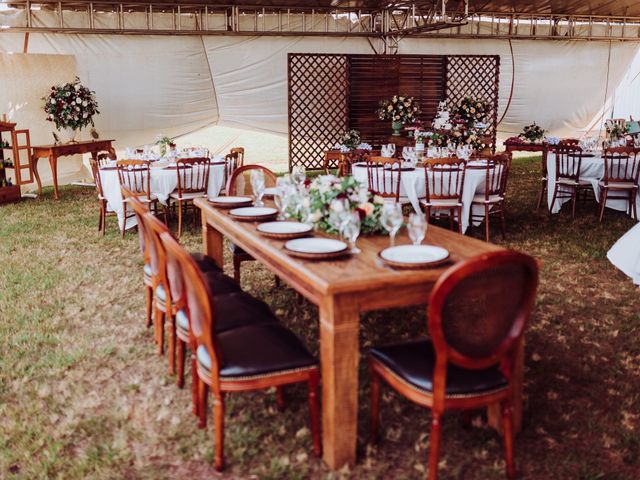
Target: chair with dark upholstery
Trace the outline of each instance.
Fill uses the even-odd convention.
[[[441,418],[446,410],[456,409],[464,411],[500,403],[502,408],[507,476],[515,479],[512,407],[514,391],[513,381],[517,354],[529,315],[534,303],[538,277],[538,265],[532,257],[513,251],[501,251],[483,255],[463,261],[446,271],[437,282],[428,301],[428,331],[432,340],[422,339],[374,348],[369,353],[372,403],[371,412],[371,434],[373,442],[377,440],[379,424],[380,384],[381,379],[410,400],[432,410],[428,479],[436,480],[441,436]]]
[[[264,174],[266,188],[270,188],[275,187],[277,178],[275,174],[267,168],[260,165],[246,165],[236,169],[229,179],[226,185],[226,191],[228,196],[253,196],[253,192],[250,180],[250,174],[252,170],[262,170]],[[240,268],[243,261],[254,261],[253,257],[232,242],[231,247],[233,257],[234,279],[240,286],[241,278]]]
[[[628,214],[638,221],[636,199],[639,188],[640,162],[640,152],[637,148],[631,147],[617,147],[605,149],[603,157],[605,169],[603,178],[599,181],[600,193],[599,201],[600,205],[599,220],[602,221],[607,200],[612,199],[628,200]]]
[[[199,379],[198,389],[199,397],[198,404],[202,426],[205,422],[208,390],[213,394],[213,409],[215,446],[214,463],[217,471],[224,467],[224,401],[226,392],[252,391],[307,381],[309,389],[308,399],[311,417],[311,428],[314,454],[320,455],[319,415],[317,397],[319,370],[318,363],[295,334],[278,323],[271,321],[272,315],[264,314],[265,322],[223,331],[218,330],[219,317],[214,306],[220,299],[213,297],[205,279],[190,256],[175,242],[167,231],[160,236],[168,254],[179,265],[174,271],[181,276],[179,298],[184,299],[183,311],[196,349],[196,368]]]

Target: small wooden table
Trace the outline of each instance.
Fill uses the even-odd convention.
[[[112,146],[113,139],[107,140],[86,141],[73,143],[36,146],[32,146],[32,170],[38,186],[38,194],[42,195],[42,184],[37,169],[37,163],[40,158],[48,158],[52,173],[55,199],[59,199],[57,176],[57,163],[59,157],[80,154],[91,153],[92,157],[96,160],[99,151],[106,151],[110,153],[110,158],[115,159],[116,157],[115,151]]]
[[[358,400],[358,367],[360,359],[359,338],[360,313],[366,311],[425,304],[436,281],[448,266],[419,270],[394,270],[379,264],[377,253],[390,244],[387,236],[363,236],[358,239],[358,247],[362,250],[360,254],[340,260],[330,261],[310,261],[294,258],[283,250],[283,241],[269,239],[256,232],[256,223],[236,221],[229,216],[227,211],[213,207],[206,199],[196,199],[195,204],[201,209],[202,217],[204,250],[219,266],[223,267],[223,234],[319,308],[322,391],[322,409],[323,457],[329,468],[338,469],[345,464],[354,464],[356,459]],[[430,225],[427,234],[426,243],[447,247],[454,262],[486,252],[502,250],[501,247]],[[521,402],[517,398],[514,405],[515,423],[519,421]],[[499,412],[490,412],[498,428]],[[410,243],[405,234],[398,238],[399,243]],[[521,385],[521,364],[516,387],[517,393]]]

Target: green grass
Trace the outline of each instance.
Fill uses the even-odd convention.
[[[198,430],[191,412],[189,389],[179,390],[167,372],[166,359],[156,356],[151,334],[145,327],[140,257],[135,233],[121,239],[111,218],[106,238],[97,235],[97,207],[92,190],[65,186],[58,202],[47,189],[43,198],[0,207],[0,479],[217,478],[212,468],[212,432]],[[526,479],[640,479],[640,294],[631,282],[606,261],[606,251],[634,222],[619,212],[607,211],[603,224],[597,222],[594,203],[580,205],[574,221],[564,208],[558,216],[535,210],[539,159],[516,159],[510,179],[506,240],[493,236],[498,243],[533,254],[543,263],[537,304],[527,335],[524,425],[515,445],[518,467]],[[361,374],[357,467],[331,473],[311,455],[304,387],[287,388],[288,408],[283,414],[276,409],[273,391],[229,396],[227,420],[227,478],[293,479],[386,478],[403,479],[423,478],[428,452],[429,413],[386,389],[383,396],[382,421],[383,441],[375,448],[367,444],[369,383],[364,365]],[[471,430],[463,430],[455,413],[445,418],[441,479],[504,479],[501,442],[479,411]],[[317,309],[286,288],[274,289],[272,275],[255,261],[243,264],[243,288],[268,302],[287,325],[301,335],[315,354],[318,350]],[[363,350],[374,344],[424,334],[425,320],[421,307],[369,313],[362,318],[361,343]],[[200,232],[192,227],[182,239],[192,249],[200,248]],[[469,233],[481,238],[481,227]]]

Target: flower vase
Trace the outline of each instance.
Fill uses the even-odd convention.
[[[78,130],[69,127],[62,129],[64,130],[60,133],[63,133],[63,138],[66,139],[66,143],[77,143],[76,138],[78,131]]]
[[[392,121],[392,128],[393,132],[392,135],[395,136],[401,136],[401,134],[402,122],[398,121]]]

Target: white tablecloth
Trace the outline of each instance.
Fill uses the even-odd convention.
[[[463,234],[470,225],[470,213],[473,199],[475,195],[484,193],[485,189],[485,185],[486,169],[467,169],[465,173],[462,201],[463,206],[461,223]],[[412,171],[402,171],[401,178],[400,195],[408,198],[416,212],[422,212],[419,199],[425,198],[426,194],[425,169],[421,166]],[[367,168],[354,165],[352,170],[354,178],[366,185],[368,181]],[[474,207],[474,213],[478,214],[480,213],[484,214],[484,208]]]
[[[123,199],[121,193],[117,170],[110,166],[109,168],[100,170],[100,176],[104,195],[108,202],[108,210],[117,212],[120,228],[124,219]],[[152,166],[150,170],[151,173],[150,184],[151,193],[157,197],[160,203],[167,205],[170,194],[177,189],[177,176],[176,169],[157,167]],[[212,164],[210,170],[207,195],[213,197],[218,196],[223,187],[224,177],[224,164]],[[137,223],[134,217],[127,220],[126,229],[132,228]]]
[[[598,183],[604,175],[604,160],[600,154],[593,157],[582,158],[580,172],[580,179],[590,182],[594,191],[596,199],[599,201],[600,188]],[[560,199],[556,198],[555,205],[551,206],[556,178],[556,174],[555,153],[549,153],[547,159],[547,166],[548,172],[547,183],[548,203],[551,213],[558,213],[564,203],[569,202],[568,198]],[[606,207],[621,211],[628,211],[628,200],[612,199],[606,201]],[[636,199],[638,208],[640,211],[640,195]],[[559,191],[563,191],[563,187],[560,187]]]
[[[607,257],[611,262],[615,266],[627,275],[632,278],[635,284],[640,285],[640,222],[619,239],[607,253]]]

